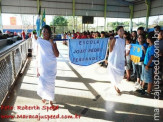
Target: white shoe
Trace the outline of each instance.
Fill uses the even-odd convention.
[[[140,84],[134,87],[138,88],[136,89],[142,89],[142,86]]]
[[[135,86],[137,86],[141,84],[137,82],[136,83],[135,81]]]

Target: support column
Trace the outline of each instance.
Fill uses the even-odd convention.
[[[132,32],[133,24],[132,20],[133,18],[134,9],[134,5],[129,5],[130,11],[130,30],[129,28],[130,32]]]
[[[1,8],[2,10],[1,5],[1,1],[3,0],[0,0],[0,29],[2,32],[3,33],[2,20],[2,16],[1,11],[2,13]]]
[[[40,0],[37,0],[37,12],[39,13],[40,4]]]
[[[98,17],[97,20],[97,30],[95,31],[98,31]]]
[[[75,0],[73,0],[73,28],[75,31]]]
[[[75,26],[76,29],[74,30],[77,31],[77,15],[75,21],[76,21]]]
[[[150,14],[151,2],[151,0],[145,0],[145,3],[147,7],[146,20],[146,31],[148,28],[149,18]]]
[[[104,0],[105,3],[104,8],[104,31],[106,31],[106,18],[107,6],[107,0]]]
[[[87,25],[87,29],[86,32],[88,29],[88,22]]]

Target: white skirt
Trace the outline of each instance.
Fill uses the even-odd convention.
[[[109,81],[111,81],[112,84],[116,86],[120,83],[121,83],[121,80],[122,82],[124,75],[124,71],[126,70],[122,69],[118,69],[114,67],[109,63],[108,64],[108,68],[107,66],[108,71]]]

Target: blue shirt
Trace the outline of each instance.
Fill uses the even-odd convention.
[[[137,37],[136,42],[136,44],[139,44],[138,39]]]
[[[150,46],[147,48],[147,49],[144,61],[144,64],[147,65],[152,55],[153,57],[154,55],[154,45]],[[154,62],[153,61],[150,65],[151,67],[154,66]]]
[[[144,59],[145,55],[143,49],[142,51],[142,57],[140,57],[140,61],[144,61]],[[146,51],[148,47],[147,43],[145,43],[142,45],[145,49]]]

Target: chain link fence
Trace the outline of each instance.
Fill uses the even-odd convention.
[[[28,49],[31,48],[31,38],[28,39],[11,48],[0,55],[0,101],[1,105],[2,103],[5,98],[11,87],[15,81],[15,80],[18,76],[18,75],[24,64],[27,58],[28,53]]]

